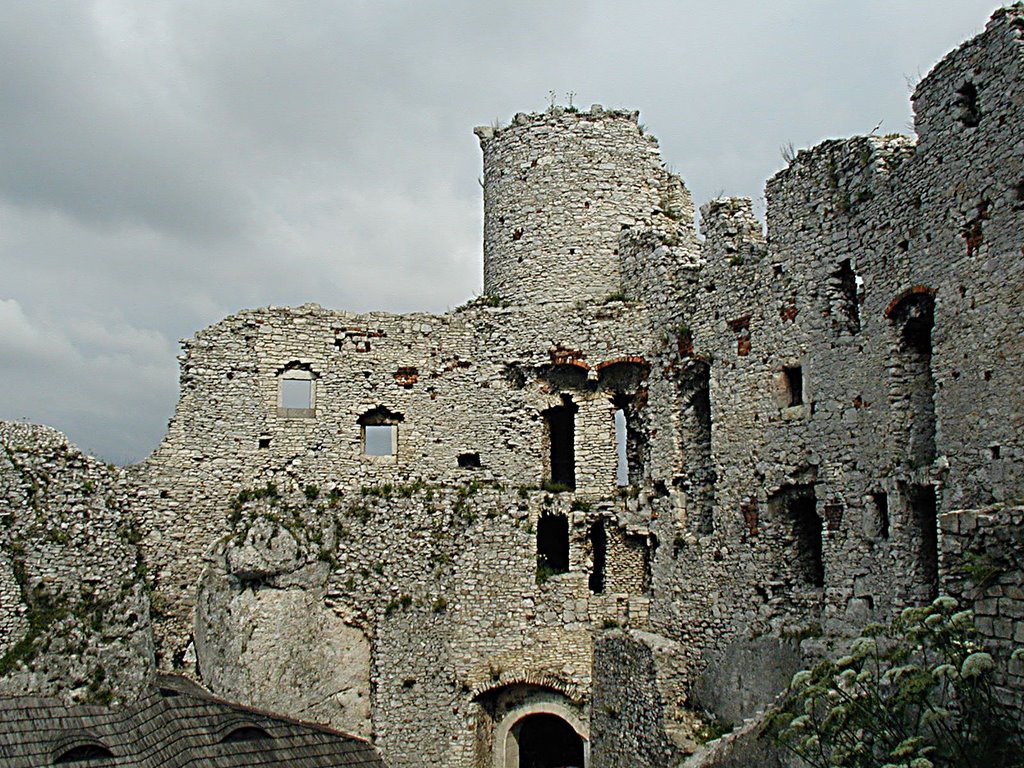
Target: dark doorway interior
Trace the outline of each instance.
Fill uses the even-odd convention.
[[[592,524],[589,533],[589,537],[592,548],[592,555],[593,569],[589,577],[589,588],[592,593],[599,594],[604,592],[605,584],[605,572],[607,548],[607,536],[603,520],[598,520]]]
[[[518,724],[519,768],[560,768],[564,767],[583,768],[584,762],[584,753],[583,740],[568,723],[555,715],[545,714],[537,714],[526,717]]]
[[[785,555],[787,563],[793,568],[803,585],[818,588],[824,587],[825,570],[824,566],[822,521],[817,512],[817,505],[813,484],[785,486],[769,498],[769,506],[775,515],[785,515],[791,527],[791,542]]]
[[[538,519],[537,528],[537,577],[538,583],[542,583],[552,576],[561,573],[566,573],[569,569],[569,531],[567,518],[563,515],[543,515]]]
[[[574,419],[578,408],[568,396],[563,396],[563,405],[549,409],[544,414],[548,427],[550,446],[550,479],[552,483],[570,489],[575,489]]]
[[[938,546],[937,501],[934,485],[914,485],[909,488],[908,499],[913,519],[912,523],[919,538],[917,549],[918,580],[922,598],[927,601],[935,599],[938,595]]]

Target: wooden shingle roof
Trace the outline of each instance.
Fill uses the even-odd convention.
[[[114,708],[91,706],[67,706],[56,699],[29,697],[0,697],[0,768],[103,768],[107,766],[129,766],[140,768],[246,768],[286,766],[293,768],[385,768],[374,747],[362,739],[321,726],[226,702],[190,686],[165,680],[135,703]]]

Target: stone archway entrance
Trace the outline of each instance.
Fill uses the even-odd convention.
[[[483,732],[488,733],[487,743],[480,744],[491,752],[489,759],[480,753],[479,765],[491,768],[590,768],[589,724],[584,707],[557,689],[529,683],[515,683],[489,690],[477,699],[481,709]]]
[[[509,732],[509,738],[514,739],[517,745],[518,758],[517,765],[513,768],[583,768],[585,763],[583,738],[566,721],[554,714],[540,713],[526,716],[517,722]]]

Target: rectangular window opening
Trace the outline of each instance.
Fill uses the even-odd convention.
[[[365,455],[374,456],[391,456],[397,453],[397,425],[385,424],[387,425],[367,425],[363,426],[364,449]]]
[[[690,361],[679,381],[679,397],[681,405],[679,425],[682,445],[682,474],[672,482],[686,491],[689,523],[693,530],[700,535],[711,534],[714,529],[714,506],[716,475],[712,451],[712,419],[710,395],[710,366],[704,361]]]
[[[890,526],[888,496],[886,492],[875,492],[871,494],[871,500],[874,510],[874,525],[877,538],[888,539]]]
[[[789,367],[784,367],[783,370],[787,391],[789,407],[799,406],[804,404],[803,382],[802,366],[791,366]]]
[[[823,529],[822,520],[817,511],[817,502],[813,485],[795,485],[782,488],[769,498],[769,507],[773,512],[773,517],[784,514],[784,519],[788,518],[792,539],[785,557],[795,570],[797,576],[805,586],[820,588],[824,586],[825,574],[823,544]]]
[[[536,580],[538,584],[543,584],[548,578],[569,571],[569,537],[568,520],[565,515],[544,515],[538,518],[536,539],[537,545],[537,565]]]
[[[854,270],[850,259],[844,259],[831,274],[826,284],[826,296],[829,302],[828,311],[832,318],[833,326],[838,330],[853,334],[860,331],[860,317],[859,306],[860,292],[863,288],[863,280]]]
[[[600,594],[604,592],[605,586],[605,574],[607,551],[607,536],[603,519],[599,520],[590,527],[588,536],[592,551],[592,571],[588,580],[589,590],[595,594]]]
[[[280,380],[280,407],[287,409],[312,409],[312,387],[313,383],[311,379],[295,379],[287,378]]]
[[[629,467],[627,455],[627,436],[626,417],[624,409],[620,408],[614,412],[615,440],[617,458],[616,481],[617,486],[621,487],[628,486],[630,482],[629,475]]]
[[[475,452],[470,453],[460,453],[457,458],[457,463],[460,468],[481,468],[481,462],[479,453]]]
[[[571,490],[575,490],[575,477],[574,418],[578,408],[568,396],[563,396],[563,405],[545,410],[544,415],[547,426],[550,454],[549,463],[551,484],[555,487],[562,487]]]
[[[905,446],[905,457],[913,467],[928,466],[936,457],[935,381],[932,370],[932,331],[934,327],[934,297],[925,291],[910,295],[899,302],[890,314],[896,338],[894,361],[890,384],[890,399],[893,415]]]
[[[919,579],[922,599],[930,601],[938,597],[938,536],[937,501],[934,485],[916,485],[909,488],[908,499],[917,538],[917,555]]]

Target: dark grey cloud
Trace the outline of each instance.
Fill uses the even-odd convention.
[[[177,339],[244,307],[314,301],[335,308],[445,311],[480,290],[480,157],[472,126],[546,107],[549,89],[578,103],[640,108],[647,128],[659,136],[666,162],[684,176],[699,204],[720,193],[760,197],[765,179],[782,166],[779,147],[869,131],[907,131],[909,86],[952,47],[982,26],[995,5],[981,0],[872,0],[841,4],[816,0],[715,4],[674,0],[523,2],[352,0],[344,2],[67,0],[42,3],[0,0],[0,116],[0,417],[48,422],[109,461],[138,460],[156,445],[175,403]]]

